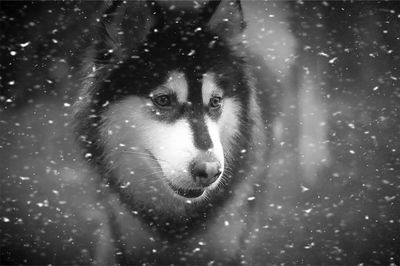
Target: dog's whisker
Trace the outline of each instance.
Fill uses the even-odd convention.
[[[141,158],[151,159],[149,160],[158,161],[162,161],[168,163],[170,162],[167,161],[162,159],[156,158],[147,153],[138,152],[126,150],[124,150],[123,153],[131,154],[140,156],[138,155],[144,156]]]

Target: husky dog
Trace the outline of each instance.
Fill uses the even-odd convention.
[[[99,242],[96,264],[177,264],[240,263],[251,260],[252,237],[256,234],[258,220],[263,208],[267,143],[265,129],[271,121],[262,117],[253,75],[242,40],[245,23],[239,1],[210,1],[206,3],[193,2],[193,8],[179,8],[163,2],[129,2],[115,1],[110,3],[99,20],[99,38],[96,42],[88,76],[76,106],[76,131],[85,156],[102,181],[100,197],[109,216]]]

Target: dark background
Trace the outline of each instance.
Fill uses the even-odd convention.
[[[249,48],[263,59],[280,85],[282,101],[278,103],[282,111],[274,125],[275,145],[269,165],[269,197],[266,207],[266,223],[259,231],[262,239],[259,263],[293,264],[400,264],[400,125],[399,116],[400,94],[400,6],[396,1],[380,2],[265,2],[243,3],[248,23]],[[98,2],[2,1],[0,7],[1,86],[0,91],[0,224],[1,264],[87,264],[93,258],[100,224],[105,215],[102,207],[93,196],[94,192],[93,180],[82,178],[84,170],[71,134],[71,115],[74,101],[82,79],[80,71],[86,48],[91,44],[95,19],[102,4]]]

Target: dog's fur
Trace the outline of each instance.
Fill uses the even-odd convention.
[[[215,262],[236,263],[251,260],[251,239],[257,230],[257,217],[263,209],[266,173],[267,133],[271,119],[262,116],[258,103],[260,94],[266,94],[267,88],[255,88],[256,82],[241,35],[245,25],[239,1],[210,2],[196,9],[187,8],[184,12],[170,5],[151,2],[127,2],[115,1],[110,3],[99,20],[99,37],[96,41],[89,66],[89,73],[76,106],[76,128],[78,139],[91,166],[102,179],[100,198],[109,215],[109,219],[102,232],[96,262],[100,264],[120,263],[125,264],[202,264]],[[196,189],[187,172],[191,160],[207,158],[220,162],[222,173],[215,182],[206,188],[201,196],[187,199],[178,195],[167,185],[172,183],[182,189]],[[154,105],[154,96],[160,92],[173,94],[180,108],[167,111]],[[222,109],[214,113],[207,105],[213,95],[223,95]]]

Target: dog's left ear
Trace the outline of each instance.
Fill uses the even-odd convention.
[[[92,57],[95,63],[104,65],[113,60],[118,61],[131,55],[145,39],[150,30],[150,27],[156,22],[152,21],[155,19],[149,7],[152,3],[149,1],[133,1],[111,0],[106,0],[104,4],[104,9],[101,16],[97,20],[94,42],[94,46],[93,51],[90,51]]]
[[[230,40],[234,38],[243,32],[246,27],[246,22],[245,24],[242,8],[239,0],[224,0],[220,1],[210,0],[206,5],[203,12],[203,18],[206,22],[211,31],[228,40]]]

